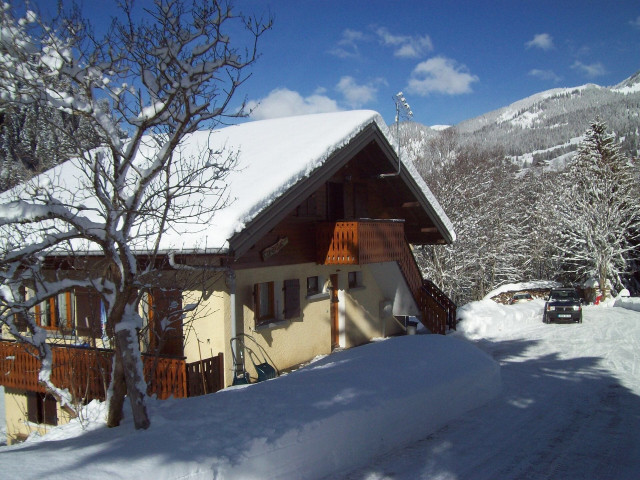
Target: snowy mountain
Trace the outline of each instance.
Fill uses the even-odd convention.
[[[461,144],[473,143],[488,148],[501,148],[508,155],[523,166],[535,166],[545,162],[554,163],[573,153],[592,120],[598,118],[606,123],[610,132],[615,133],[620,140],[623,152],[633,156],[640,155],[640,71],[615,86],[607,87],[591,84],[569,88],[557,88],[541,92],[484,115],[464,121],[455,126]],[[438,134],[438,130],[422,126],[403,124],[401,128],[401,138],[411,151],[425,151],[429,139]],[[403,140],[411,136],[411,141]]]

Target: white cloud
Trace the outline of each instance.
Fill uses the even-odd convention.
[[[263,99],[256,101],[249,101],[247,107],[252,111],[250,115],[253,119],[258,120],[316,113],[332,112],[341,110],[338,106],[336,101],[325,95],[318,93],[305,97],[301,96],[298,92],[290,90],[286,88],[280,88],[272,91]]]
[[[355,58],[360,56],[358,44],[368,40],[366,35],[362,32],[350,29],[345,29],[343,32],[341,37],[338,41],[336,47],[328,52],[340,58]]]
[[[465,66],[458,64],[455,60],[442,57],[435,57],[418,64],[414,69],[409,80],[408,89],[409,92],[424,96],[433,93],[442,93],[452,95],[468,93],[472,92],[471,84],[479,80],[478,76],[470,74]]]
[[[378,90],[378,85],[385,84],[387,83],[382,79],[378,79],[363,85],[358,85],[353,77],[349,76],[343,76],[336,86],[336,90],[340,92],[349,106],[353,108],[358,108],[365,104],[375,100],[376,94]]]
[[[640,17],[639,15],[636,19],[629,22],[631,25],[637,28],[640,28]]]
[[[428,35],[420,36],[395,35],[390,33],[389,30],[383,27],[380,27],[375,30],[382,45],[395,47],[394,55],[398,57],[409,58],[418,58],[433,50],[433,43]]]
[[[551,70],[533,69],[528,73],[528,75],[539,78],[543,80],[547,80],[555,82],[559,82],[562,78]]]
[[[543,33],[534,35],[533,39],[525,43],[526,48],[539,48],[543,50],[549,50],[554,48],[553,40],[551,36],[547,33]]]
[[[580,72],[586,76],[590,78],[601,76],[606,74],[607,72],[604,66],[599,62],[588,65],[583,63],[579,61],[575,61],[571,68]]]

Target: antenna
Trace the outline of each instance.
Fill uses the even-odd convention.
[[[391,174],[383,174],[379,175],[379,178],[383,178],[400,175],[400,172],[402,163],[401,158],[401,149],[399,131],[399,124],[401,118],[407,121],[411,121],[413,118],[413,113],[402,91],[400,91],[392,97],[394,100],[396,107],[396,114],[395,118],[396,128],[397,150],[398,158],[398,172]]]

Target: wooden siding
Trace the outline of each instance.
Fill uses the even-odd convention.
[[[77,398],[104,400],[106,388],[109,383],[113,354],[112,350],[75,347],[64,347],[52,346],[53,364],[51,379],[56,386],[68,389]],[[38,378],[41,363],[35,354],[35,349],[14,342],[0,341],[0,385],[27,391],[45,392],[45,387],[39,383]],[[186,372],[185,360],[178,358],[158,357],[150,355],[143,355],[145,379],[149,387],[147,394],[157,394],[159,399],[165,399],[171,396],[182,398],[187,397]]]

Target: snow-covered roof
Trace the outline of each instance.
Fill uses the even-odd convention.
[[[237,163],[225,180],[228,205],[217,212],[210,223],[205,225],[193,223],[177,223],[162,237],[161,250],[170,251],[219,251],[229,249],[228,241],[281,196],[300,181],[309,176],[334,154],[370,125],[376,125],[393,149],[388,130],[379,114],[373,111],[362,110],[300,116],[249,122],[212,131],[200,131],[186,136],[176,152],[184,162],[197,157],[206,148],[221,151],[222,155],[237,154]],[[38,183],[60,185],[68,192],[74,192],[81,188],[80,178],[86,176],[75,161],[71,160],[40,176]],[[441,226],[450,240],[455,240],[455,235],[452,224],[410,161],[404,161],[403,166],[433,209]],[[205,197],[205,202],[216,202],[217,196]],[[0,204],[7,201],[6,194],[1,194]],[[90,198],[84,198],[83,203],[92,203]],[[61,190],[54,188],[57,196]],[[189,201],[187,196],[180,201]]]

